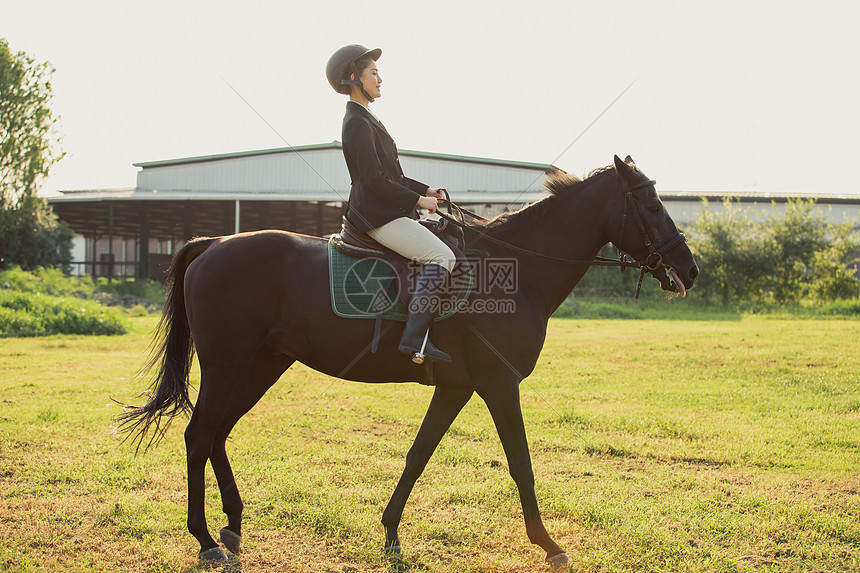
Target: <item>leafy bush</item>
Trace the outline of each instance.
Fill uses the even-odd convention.
[[[766,295],[770,295],[776,303],[795,303],[808,294],[811,283],[813,262],[819,253],[828,247],[828,238],[832,233],[824,215],[813,211],[814,201],[790,201],[786,206],[785,215],[768,214],[757,229],[762,241],[763,250],[759,257],[768,261],[767,266],[774,270],[761,280],[760,290]]]
[[[835,302],[822,307],[821,313],[826,315],[843,316],[853,316],[860,317],[860,299],[853,300],[847,300]]]
[[[691,230],[690,244],[701,270],[696,288],[706,301],[716,299],[725,304],[757,303],[796,304],[802,301],[821,303],[855,297],[860,293],[860,280],[855,274],[856,254],[860,248],[860,239],[851,224],[839,225],[827,224],[825,216],[813,210],[814,201],[788,201],[784,214],[770,213],[759,223],[752,222],[736,204],[727,199],[722,212],[704,208]]]
[[[633,298],[639,274],[635,269],[621,273],[617,268],[591,267],[568,300],[553,316],[584,318],[649,318],[682,317],[680,306],[689,307],[693,314],[682,318],[732,317],[740,313],[818,317],[860,315],[860,279],[857,274],[860,239],[851,222],[841,225],[828,224],[824,215],[814,212],[814,201],[789,201],[783,213],[772,212],[757,223],[749,218],[735,201],[726,200],[720,209],[703,209],[697,221],[688,231],[689,243],[700,269],[695,289],[691,290],[682,305],[666,306],[667,294],[648,276],[643,283],[640,301],[634,303]],[[601,254],[608,257],[618,256],[613,246],[607,246]]]
[[[848,223],[834,228],[833,237],[825,246],[817,251],[811,259],[809,293],[813,299],[820,301],[834,301],[854,298],[860,295],[860,280],[857,279],[855,267],[845,263],[852,260],[852,252],[856,252],[857,246],[857,241],[852,228]]]
[[[57,334],[106,335],[123,334],[128,331],[115,312],[95,302],[73,298],[62,298],[39,293],[25,292],[1,291],[0,296],[0,337],[20,337],[45,336]]]
[[[0,271],[0,283],[8,283],[11,291],[30,293],[40,293],[55,296],[72,296],[80,298],[88,298],[94,293],[95,289],[93,282],[89,277],[73,278],[67,275],[60,269],[48,267],[40,267],[30,271],[23,270],[19,267],[13,267],[7,270]]]
[[[90,298],[110,306],[121,305],[127,307],[143,306],[152,311],[157,310],[163,301],[164,293],[162,284],[152,280],[113,280],[109,282],[106,278],[101,277],[94,281],[91,276],[73,277],[56,268],[41,267],[30,271],[25,271],[18,267],[14,267],[0,272],[0,284],[9,283],[11,291],[31,293],[40,293],[56,296],[67,296],[81,298]]]
[[[122,334],[127,332],[117,312],[104,305],[121,305],[130,309],[129,314],[139,316],[158,309],[163,299],[163,289],[161,284],[153,281],[115,281],[109,282],[105,279],[94,280],[90,277],[70,277],[58,269],[41,267],[27,272],[16,266],[0,272],[0,284],[8,283],[10,289],[0,292],[0,337],[25,336],[43,336],[55,334],[80,334],[99,335]]]
[[[701,271],[697,279],[696,289],[708,303],[716,298],[723,304],[757,297],[762,285],[775,272],[769,258],[762,255],[768,251],[760,230],[736,204],[726,200],[722,214],[707,207],[701,211],[699,218],[690,233],[690,245]]]
[[[98,292],[118,300],[124,306],[133,306],[142,305],[152,309],[160,307],[164,299],[164,284],[149,279],[137,280],[115,280],[109,281],[104,277],[99,277],[95,285]],[[106,304],[112,304],[109,300]]]

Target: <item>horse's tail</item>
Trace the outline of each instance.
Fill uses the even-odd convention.
[[[174,417],[181,413],[187,414],[193,409],[188,390],[190,370],[194,353],[194,346],[187,317],[184,290],[184,280],[188,266],[217,239],[204,237],[194,239],[183,246],[175,255],[168,271],[165,284],[167,292],[162,315],[151,348],[151,358],[140,373],[142,377],[158,366],[158,373],[150,388],[147,402],[141,406],[125,406],[124,411],[118,418],[121,431],[126,432],[138,450],[146,440],[145,450],[158,443]],[[166,415],[166,422],[161,419]]]

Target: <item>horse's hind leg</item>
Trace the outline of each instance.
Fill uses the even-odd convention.
[[[241,540],[241,528],[243,505],[226,451],[226,440],[238,420],[251,409],[295,360],[282,355],[270,355],[261,351],[255,360],[248,378],[235,392],[217,430],[210,459],[220,489],[223,510],[228,519],[228,525],[220,530],[220,540],[232,553],[239,553]]]
[[[205,515],[205,466],[212,453],[215,434],[229,404],[239,376],[230,374],[227,369],[202,367],[200,392],[190,421],[185,431],[188,481],[188,530],[200,543],[200,559],[217,561],[225,560],[226,556],[209,533]]]
[[[406,502],[417,480],[448,428],[473,394],[471,389],[454,388],[437,386],[416,438],[406,457],[406,466],[391,498],[383,513],[382,523],[385,529],[386,538],[384,550],[389,553],[400,553],[400,544],[397,532]]]

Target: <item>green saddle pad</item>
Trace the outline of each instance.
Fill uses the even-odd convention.
[[[402,321],[406,321],[407,311],[399,297],[399,287],[397,273],[388,261],[380,258],[355,258],[338,251],[331,240],[328,244],[329,270],[332,309],[337,316],[344,318],[375,318],[381,310],[383,319]],[[468,267],[464,273],[456,273],[456,284],[459,296],[450,298],[450,304],[445,304],[442,312],[434,319],[438,321],[451,316],[464,307],[471,292],[474,279],[470,264],[457,266]]]

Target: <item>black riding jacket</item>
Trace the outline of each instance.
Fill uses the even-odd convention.
[[[356,102],[348,101],[342,129],[343,152],[351,178],[351,187],[347,217],[360,231],[365,232],[379,227],[397,218],[406,216],[417,220],[418,216],[416,207],[418,199],[426,193],[428,186],[404,176],[399,160],[395,142],[386,129],[366,108]]]

